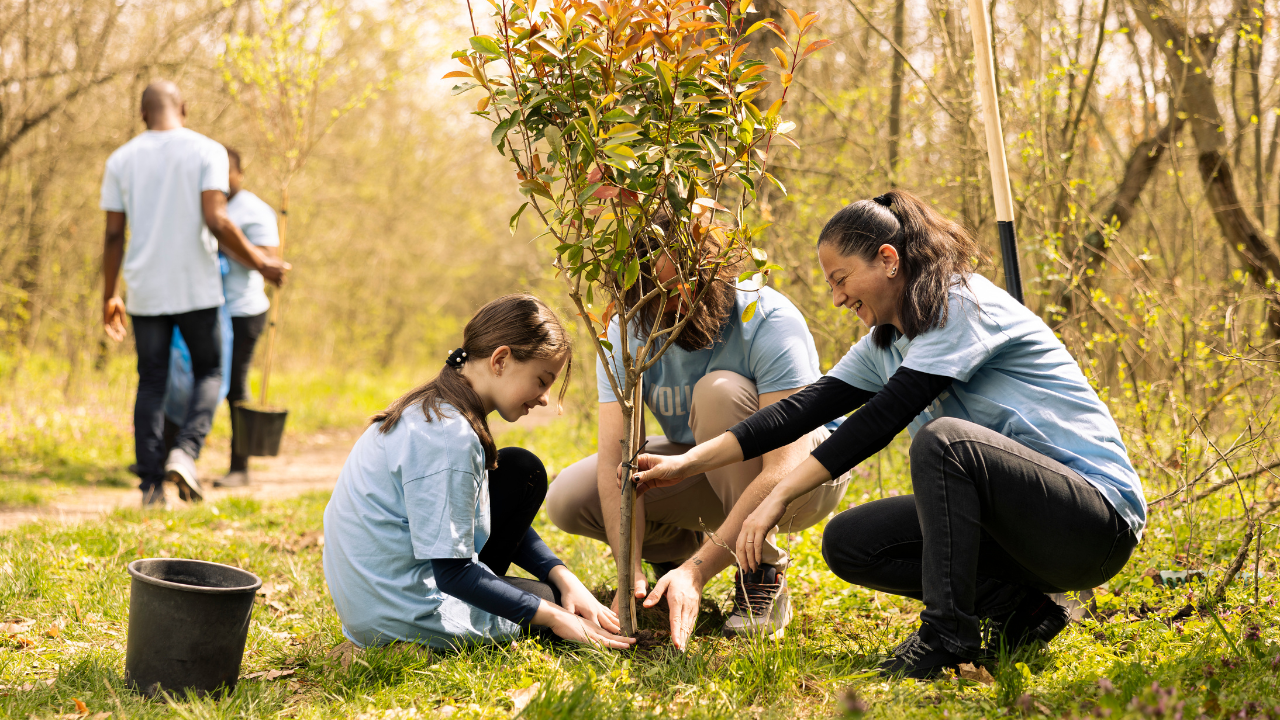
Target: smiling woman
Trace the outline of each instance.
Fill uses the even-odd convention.
[[[834,517],[823,532],[823,555],[835,574],[852,583],[924,601],[920,627],[881,668],[884,674],[928,678],[1007,648],[1053,639],[1067,624],[1067,614],[1045,594],[1089,588],[1106,581],[1125,564],[1147,519],[1143,491],[1111,415],[1062,343],[1036,315],[974,271],[980,252],[970,235],[908,192],[894,191],[844,208],[829,221],[819,237],[819,258],[836,306],[851,308],[871,329],[824,378],[750,416],[719,436],[680,456],[641,455],[637,483],[644,490],[771,452],[840,415],[857,411],[805,459],[777,481],[743,524],[736,541],[737,556],[748,571],[765,562],[760,548],[791,502],[872,457],[905,428],[912,432],[911,475],[914,494],[867,503]]]

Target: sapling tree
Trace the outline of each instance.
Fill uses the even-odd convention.
[[[512,233],[524,212],[534,213],[554,243],[555,267],[589,332],[625,419],[622,458],[633,460],[640,446],[643,374],[672,346],[690,319],[690,312],[729,268],[747,267],[737,279],[741,287],[758,290],[778,268],[755,243],[766,225],[751,226],[744,212],[766,182],[786,191],[765,167],[780,144],[797,145],[787,134],[795,127],[781,115],[798,65],[830,40],[806,41],[819,16],[788,11],[788,28],[773,18],[746,23],[750,1],[700,3],[695,0],[490,0],[493,34],[480,34],[473,12],[471,47],[453,54],[465,68],[445,75],[463,79],[453,93],[482,89],[475,113],[493,123],[492,144],[511,161],[526,201],[510,219]],[[632,588],[637,548],[634,487],[629,460],[624,465],[620,531],[619,588]],[[763,62],[747,53],[751,36],[771,32],[781,39]],[[634,597],[627,591],[619,604],[622,632],[634,634]],[[640,311],[653,303],[661,320],[646,327]],[[659,264],[674,270],[674,278],[660,283],[653,268]],[[607,338],[611,321],[623,340],[616,348]],[[756,309],[752,301],[740,319],[748,323]],[[614,371],[613,357],[620,358],[621,373]]]
[[[256,13],[257,32],[238,31],[225,36],[225,50],[217,59],[227,90],[250,121],[248,125],[265,151],[267,164],[280,196],[279,253],[283,256],[287,234],[290,187],[319,144],[343,116],[366,105],[403,76],[396,68],[366,68],[358,58],[386,56],[388,47],[358,54],[342,43],[340,22],[343,3],[339,0],[256,0],[250,11]],[[271,305],[264,368],[258,403],[266,405],[280,309],[279,294]]]

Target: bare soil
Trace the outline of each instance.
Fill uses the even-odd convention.
[[[247,496],[262,500],[287,498],[315,490],[331,490],[360,431],[322,432],[302,438],[286,434],[279,456],[252,458],[250,464],[251,485],[242,488],[214,489],[211,484],[226,473],[229,460],[227,447],[207,446],[198,462],[201,482],[205,489],[207,503],[234,496]],[[70,523],[95,518],[118,508],[138,505],[142,497],[137,489],[74,487],[61,492],[51,501],[39,506],[0,508],[0,531],[8,530],[27,522],[43,520]],[[166,487],[166,493],[175,507],[183,505],[172,485]]]

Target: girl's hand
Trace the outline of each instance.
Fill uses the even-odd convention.
[[[637,456],[635,464],[638,470],[634,476],[636,484],[637,495],[651,489],[673,485],[687,477],[696,473],[691,471],[685,454],[669,456],[646,454]],[[619,488],[621,485],[624,469],[619,465],[618,474]]]
[[[563,566],[558,566],[552,570],[551,579],[561,591],[561,604],[569,612],[591,621],[611,633],[620,633],[620,625],[616,613],[602,605],[580,580]]]
[[[563,610],[558,610],[549,626],[553,633],[564,639],[584,644],[615,649],[626,649],[636,642],[634,638],[623,637],[607,631],[593,621],[570,613]]]
[[[786,505],[775,490],[769,494],[753,512],[744,521],[737,540],[736,552],[739,563],[749,572],[754,571],[762,561],[762,550],[767,536],[777,525],[785,513]]]

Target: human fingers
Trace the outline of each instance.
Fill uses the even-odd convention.
[[[619,620],[615,614],[607,608],[600,606],[596,613],[595,621],[602,627],[614,633],[620,633],[621,629]]]
[[[671,579],[670,573],[659,580],[643,602],[643,606],[647,608],[651,608],[659,602],[670,585]]]
[[[688,639],[692,633],[697,613],[697,601],[690,602],[685,599],[676,600],[674,595],[668,599],[669,606],[674,605],[671,609],[671,639],[678,649],[682,651],[686,648]]]
[[[621,650],[628,649],[631,645],[635,643],[635,639],[613,634],[602,629],[600,630],[589,629],[586,634],[593,644],[598,646]]]

